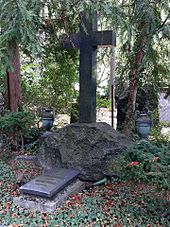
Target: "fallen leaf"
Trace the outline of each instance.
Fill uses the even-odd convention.
[[[6,202],[6,209],[10,209],[11,205],[11,202]]]
[[[76,216],[74,214],[70,214],[70,218],[74,218]]]

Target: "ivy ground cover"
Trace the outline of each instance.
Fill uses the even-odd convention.
[[[70,196],[66,202],[53,213],[52,214],[44,212],[37,212],[33,210],[24,209],[13,204],[13,197],[19,195],[18,184],[16,184],[16,173],[11,167],[10,163],[6,163],[0,160],[0,194],[1,198],[0,203],[0,225],[3,225],[11,227],[30,226],[37,227],[35,226],[44,227],[63,227],[68,226],[87,227],[85,226],[96,227],[118,227],[131,226],[129,227],[146,226],[150,227],[159,226],[166,227],[170,226],[170,203],[169,192],[165,191],[157,191],[155,187],[150,185],[145,185],[141,183],[133,186],[131,182],[111,181],[106,184],[94,187],[79,193]],[[19,169],[24,171],[24,181],[28,181],[33,176],[40,173],[38,168],[34,168],[31,163],[23,162]]]

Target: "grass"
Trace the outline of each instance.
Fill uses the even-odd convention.
[[[13,204],[13,197],[19,195],[18,185],[16,178],[16,169],[11,167],[11,163],[0,160],[0,193],[1,197],[0,204],[0,225],[5,225],[11,227],[29,226],[36,227],[36,226],[43,227],[64,227],[69,226],[86,227],[90,226],[91,227],[126,227],[134,227],[141,226],[154,227],[159,226],[166,227],[170,226],[170,196],[169,192],[163,190],[159,192],[153,185],[145,185],[142,183],[135,185],[129,182],[111,181],[104,185],[94,187],[84,191],[70,196],[66,202],[53,213],[37,212],[33,210],[24,209]],[[24,181],[26,182],[36,175],[41,173],[41,169],[36,167],[32,164],[25,161],[18,163],[17,170],[23,171],[24,175]]]

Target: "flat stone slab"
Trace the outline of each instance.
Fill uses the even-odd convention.
[[[15,160],[21,160],[33,162],[37,161],[38,157],[37,159],[37,156],[33,155],[19,155],[15,157]]]
[[[45,173],[37,177],[24,185],[20,187],[20,191],[25,194],[29,194],[39,196],[48,198],[52,198],[54,195],[58,193],[68,185],[74,181],[78,176],[80,172],[76,170],[70,169],[59,168],[55,168],[45,172]]]
[[[81,181],[78,179],[77,179],[69,185],[67,186],[51,199],[47,198],[43,198],[38,196],[33,195],[23,194],[21,196],[13,198],[13,201],[15,204],[27,209],[31,209],[42,212],[54,212],[56,208],[60,206],[69,196],[70,194],[74,193],[79,192],[85,189],[85,183]]]

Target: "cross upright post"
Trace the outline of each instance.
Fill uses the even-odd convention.
[[[80,109],[79,116],[79,122],[84,122],[88,123],[95,122],[96,120],[96,66],[97,60],[96,62],[97,56],[96,58],[97,52],[97,46],[93,46],[92,43],[93,39],[92,34],[93,36],[93,31],[97,31],[97,19],[96,15],[92,18],[92,22],[89,22],[85,16],[83,15],[81,22],[80,29],[81,38],[80,47],[80,70],[79,68],[80,74],[79,80],[80,82],[80,101],[79,105]]]
[[[96,122],[96,75],[97,51],[97,47],[103,46],[107,47],[116,45],[116,37],[113,31],[97,31],[97,15],[95,12],[92,17],[88,18],[84,13],[81,17],[80,30],[78,34],[72,34],[67,37],[63,39],[62,44],[64,48],[80,48],[80,64],[79,69],[80,75],[79,79],[80,85],[80,90],[79,105],[80,109],[79,116],[79,123],[91,123]]]

